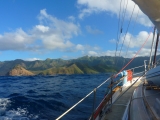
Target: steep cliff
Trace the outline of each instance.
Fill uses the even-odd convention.
[[[7,73],[7,75],[12,76],[26,76],[35,75],[33,73],[27,70],[21,66],[19,65],[16,66]]]

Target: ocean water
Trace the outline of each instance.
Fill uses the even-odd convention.
[[[15,77],[3,77],[5,76],[0,77],[0,120],[54,120],[64,112],[67,110],[81,99],[96,87],[108,78],[110,76],[107,74],[97,74],[95,75],[67,75],[45,76],[37,76],[21,77],[23,76]],[[61,120],[87,120],[92,113],[93,109],[93,94],[85,100],[79,105],[65,116]],[[103,98],[108,85],[106,82],[101,88],[97,90],[96,97],[96,106]]]

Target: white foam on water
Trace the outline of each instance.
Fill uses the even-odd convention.
[[[7,110],[7,107],[10,106],[11,102],[9,99],[5,98],[0,98],[0,120],[29,120],[29,118],[36,119],[38,118],[38,115],[36,115],[30,114],[27,118],[28,112],[26,108],[20,108],[9,110]]]
[[[6,107],[10,104],[10,100],[9,100],[6,98],[0,98],[0,116],[4,115],[6,110]],[[0,120],[1,120],[1,119],[0,118]]]

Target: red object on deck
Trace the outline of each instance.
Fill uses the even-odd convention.
[[[131,70],[127,70],[127,81],[131,81],[132,79],[132,71]]]

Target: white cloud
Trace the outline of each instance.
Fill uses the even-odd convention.
[[[120,56],[126,57],[129,57],[129,58],[134,56],[137,51],[138,50],[139,50],[142,45],[143,45],[146,40],[147,40],[147,41],[144,46],[140,52],[137,56],[149,56],[150,54],[150,50],[152,42],[153,34],[154,33],[149,33],[145,31],[140,31],[137,35],[133,36],[132,34],[128,33],[126,34],[126,38],[125,35],[122,35],[120,38],[119,46],[118,47],[117,56],[119,56],[120,51],[124,38],[125,37],[124,45],[123,46]],[[102,54],[106,55],[110,55],[109,56],[115,55],[115,51],[107,51]],[[116,41],[114,40],[110,40],[111,43],[116,43]],[[126,56],[126,52],[128,47],[129,44],[129,50],[128,48],[127,56]]]
[[[39,58],[28,58],[23,60],[27,61],[31,61],[42,60]]]
[[[34,26],[33,27],[33,28],[26,32],[24,32],[21,28],[16,30],[15,32],[6,33],[2,35],[0,35],[0,45],[0,50],[19,50],[34,51],[40,53],[45,53],[46,50],[56,50],[68,52],[75,52],[80,51],[86,53],[88,53],[90,55],[96,55],[96,51],[100,50],[101,49],[97,46],[94,46],[78,44],[74,44],[69,40],[75,36],[79,35],[81,33],[79,24],[76,24],[70,21],[64,21],[57,18],[48,14],[44,8],[43,10],[41,10],[39,16],[38,14],[38,19],[40,23]],[[90,31],[95,34],[96,33],[100,33],[100,31],[96,29],[91,29],[93,28],[89,27]],[[32,58],[31,60],[36,60],[36,58]],[[73,18],[71,15],[70,18]]]
[[[98,55],[97,52],[93,51],[88,51],[88,55],[91,56],[97,56]]]
[[[92,50],[100,50],[100,48],[96,46],[92,48],[94,49]]]
[[[60,36],[52,35],[51,36],[45,37],[43,41],[43,43],[45,47],[46,48],[52,50],[56,49],[61,50],[66,50],[64,49],[74,46],[72,45],[74,44],[69,41],[65,41],[62,39],[58,37]]]
[[[146,41],[147,37],[148,39],[145,45],[145,48],[151,48],[151,44],[153,36],[153,34],[152,32],[149,37],[149,34],[149,33],[145,31],[141,31],[137,34],[139,35],[134,36],[129,33],[127,33],[125,38],[124,45],[127,47],[130,42],[129,48],[139,48],[141,45],[142,47],[142,44]],[[122,43],[124,39],[124,35],[122,35],[120,39],[120,43]]]
[[[115,50],[109,50],[105,51],[101,52],[103,51],[89,51],[84,53],[84,55],[93,56],[113,56],[114,58],[115,54]],[[122,51],[120,57],[131,58],[133,58],[137,52],[139,50],[130,50],[127,52],[127,56],[126,53],[126,51]],[[136,55],[136,57],[141,56],[149,56],[150,54],[150,49],[143,48],[139,53],[140,54]],[[121,51],[117,51],[117,55],[115,56],[119,56],[119,52]],[[159,54],[160,54],[160,52],[156,53]]]
[[[18,29],[13,32],[7,33],[2,34],[4,35],[0,35],[0,50],[24,50],[28,49],[28,44],[30,44],[34,41],[33,40],[32,36],[29,35],[20,28]]]
[[[103,32],[97,29],[94,29],[89,26],[86,26],[87,33],[88,31],[90,34],[94,34],[94,35],[98,34],[102,34]]]
[[[137,35],[133,36],[132,34],[128,33],[127,32],[123,47],[122,51],[120,53],[121,46],[124,39],[124,35],[121,36],[120,41],[119,47],[117,51],[116,56],[122,56],[126,58],[132,58],[137,52],[139,50],[146,40],[147,40],[147,41],[144,46],[141,50],[136,57],[141,56],[149,56],[150,54],[150,50],[153,36],[153,32],[152,34],[151,32],[149,37],[149,33],[145,31],[140,31]],[[90,51],[89,49],[85,49],[89,51],[88,52],[84,52],[85,55],[94,56],[115,56],[115,50],[108,50],[104,52],[99,49]],[[110,42],[114,43],[114,44],[116,43],[115,40],[110,40]],[[128,51],[127,53],[127,48],[130,41],[130,45]],[[159,50],[157,54],[160,54],[160,52]],[[155,45],[155,42],[154,43]]]
[[[83,9],[79,15],[79,18],[82,19],[84,19],[82,18],[86,15],[90,15],[92,13],[98,11],[94,9]]]
[[[81,19],[83,19],[84,16],[89,15],[93,13],[103,12],[107,12],[117,15],[117,17],[119,16],[120,6],[120,1],[122,0],[103,0],[99,1],[95,0],[78,0],[77,3],[82,8],[80,12],[79,17]],[[139,11],[138,22],[143,25],[146,26],[152,26],[152,24],[148,17],[142,13],[142,12],[136,4],[136,6],[133,14],[133,18],[135,21],[138,11],[139,10]],[[126,11],[126,19],[130,19],[128,18],[130,17],[135,3],[131,0],[128,0],[128,5]],[[123,7],[124,3],[124,0],[123,0],[122,5]],[[125,3],[126,5],[126,2]]]
[[[47,26],[39,25],[34,26],[38,29],[37,30],[44,32],[42,33],[49,31],[49,27]]]
[[[55,49],[61,50],[65,51],[64,50],[73,46],[73,42],[72,44],[69,39],[71,39],[74,35],[78,35],[80,32],[80,26],[75,24],[71,22],[67,22],[62,20],[57,19],[57,18],[52,16],[48,14],[47,13],[45,9],[44,9],[40,11],[40,13],[39,17],[38,17],[41,22],[41,24],[46,24],[46,20],[49,27],[45,26],[45,28],[49,28],[47,32],[46,30],[45,33],[38,33],[38,30],[37,32],[35,28],[33,32],[37,38],[38,39],[42,40],[42,42],[45,48],[48,49],[54,50]]]
[[[29,50],[36,51],[53,50],[57,50],[64,51],[70,49],[70,47],[74,46],[74,45],[70,40],[71,38],[80,34],[80,28],[79,24],[74,24],[73,22],[65,21],[59,19],[53,16],[48,14],[45,9],[42,10],[40,10],[40,13],[38,17],[40,24],[33,26],[33,28],[26,32],[24,31],[20,28],[12,32],[4,33],[5,34],[0,34],[0,50]]]
[[[84,50],[85,48],[83,45],[79,44],[77,44],[76,47],[77,50]]]
[[[50,29],[51,27],[53,31],[54,30],[53,32],[57,32],[56,34],[60,33],[58,34],[63,35],[63,37],[68,39],[72,37],[72,35],[78,35],[80,32],[79,26],[80,27],[78,24],[71,23],[73,22],[68,22],[58,19],[57,18],[52,16],[48,14],[47,13],[45,9],[44,9],[40,11],[40,13],[39,17],[38,17],[41,22],[41,23],[46,24],[46,23],[50,25]]]
[[[69,16],[68,19],[72,21],[75,21],[75,17],[73,16]]]
[[[114,39],[112,39],[108,41],[111,43],[116,43],[118,41]]]

